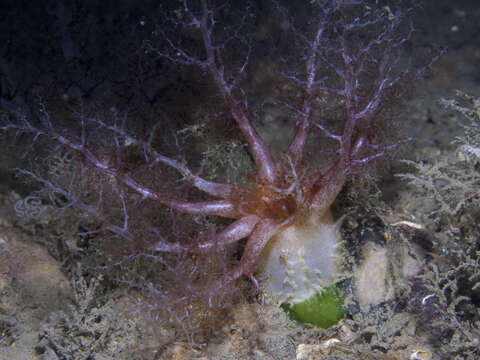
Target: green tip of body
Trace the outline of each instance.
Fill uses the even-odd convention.
[[[320,293],[316,293],[305,301],[294,304],[283,303],[281,306],[291,319],[301,323],[308,323],[318,327],[326,329],[338,323],[338,321],[344,316],[343,307],[343,297],[342,290],[337,285],[333,285],[326,288]]]

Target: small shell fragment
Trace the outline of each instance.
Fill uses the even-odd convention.
[[[328,339],[321,344],[322,347],[329,347],[335,344],[339,344],[340,342],[341,341],[337,338],[333,337]]]
[[[403,225],[416,229],[421,230],[425,228],[425,226],[421,224],[416,223],[409,221],[404,220],[402,221],[396,222],[390,225],[394,226],[398,226]]]
[[[425,349],[413,349],[410,356],[410,360],[430,360],[432,359],[432,355],[431,352]]]

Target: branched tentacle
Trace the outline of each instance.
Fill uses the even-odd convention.
[[[222,289],[230,283],[244,276],[249,276],[253,274],[258,259],[262,251],[269,241],[279,229],[287,224],[291,220],[290,218],[282,222],[278,222],[270,218],[266,218],[259,221],[255,226],[249,238],[239,263],[234,269],[222,276],[214,286],[214,291]]]
[[[216,215],[228,218],[236,218],[240,215],[235,209],[232,203],[226,200],[219,200],[195,202],[170,199],[164,195],[153,191],[135,181],[127,174],[118,170],[99,158],[91,151],[86,146],[85,141],[82,137],[82,142],[74,142],[55,131],[52,125],[48,122],[46,130],[42,130],[25,126],[24,128],[19,127],[18,131],[31,131],[35,130],[35,137],[45,135],[72,150],[82,155],[89,164],[103,173],[111,176],[125,185],[132,190],[141,195],[143,199],[151,199],[163,205],[179,211],[191,214],[197,214]],[[227,197],[232,191],[230,185],[217,184],[206,181],[192,174],[189,178],[192,178],[206,190],[210,190],[213,193]],[[177,166],[177,170],[191,173],[187,168],[174,160],[164,157],[165,163],[173,167]]]
[[[196,244],[188,244],[186,245],[178,243],[173,243],[162,241],[157,242],[151,248],[151,250],[165,252],[178,252],[199,253],[211,251],[216,248],[220,248],[233,243],[237,242],[237,241],[250,235],[254,227],[260,221],[259,216],[251,215],[240,218],[228,226],[222,231],[215,235],[214,239]]]
[[[314,95],[317,72],[317,60],[316,58],[318,49],[321,44],[322,36],[324,29],[324,24],[320,24],[317,29],[315,36],[312,42],[308,42],[309,51],[310,53],[306,62],[306,67],[307,79],[305,85],[305,97],[302,106],[302,118],[297,128],[296,133],[287,151],[287,155],[290,157],[295,165],[302,159],[305,145],[307,139],[308,131],[311,125],[312,107],[312,103]]]
[[[132,190],[139,194],[145,199],[150,199],[170,208],[189,214],[194,214],[215,215],[227,218],[238,218],[240,215],[232,202],[225,200],[202,201],[198,202],[186,201],[166,198],[163,194],[156,193],[141,185],[125,174],[121,174],[115,171],[114,170],[111,174]]]
[[[152,167],[159,163],[169,166],[175,169],[193,186],[209,195],[225,199],[229,197],[236,187],[233,185],[216,183],[214,182],[208,181],[192,173],[190,169],[182,163],[177,160],[161,155],[151,147],[151,140],[153,137],[154,129],[150,135],[149,141],[142,141],[130,136],[121,128],[115,125],[109,125],[100,120],[91,117],[88,121],[89,121],[112,132],[112,134],[120,136],[125,139],[125,142],[142,148],[149,166]]]
[[[69,192],[36,174],[33,172],[21,169],[15,169],[20,173],[30,177],[47,188],[51,191],[64,197],[68,202],[68,206],[78,209],[91,216],[102,223],[103,229],[110,231],[130,241],[134,241],[134,236],[128,229],[128,219],[129,219],[125,203],[122,195],[119,196],[122,203],[123,221],[122,226],[117,225],[110,221],[107,216],[101,212],[100,208],[102,195],[101,191],[99,192],[97,206],[88,205],[88,204],[78,199],[69,189]]]
[[[228,107],[240,130],[244,136],[249,146],[250,151],[258,170],[258,176],[261,181],[265,183],[273,183],[276,175],[275,171],[276,165],[269,149],[254,128],[246,113],[239,104],[239,102],[232,93],[232,84],[227,81],[224,71],[224,65],[221,61],[221,56],[219,56],[217,47],[214,45],[211,24],[215,24],[212,11],[209,11],[208,5],[206,0],[202,0],[202,16],[197,20],[199,29],[201,33],[206,54],[205,64],[207,69],[210,73],[221,95]],[[246,66],[243,64],[242,69]]]

